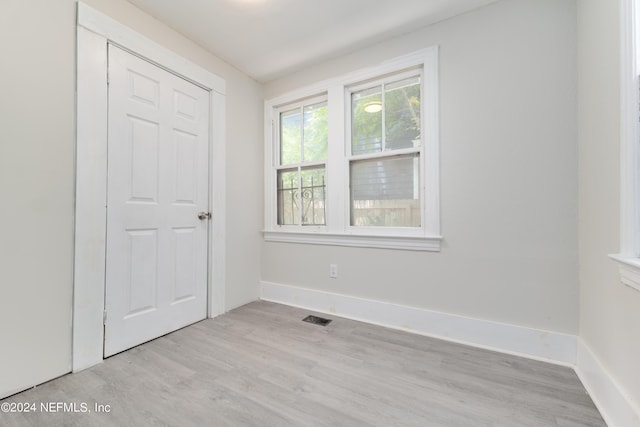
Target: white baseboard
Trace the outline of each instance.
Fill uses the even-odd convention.
[[[577,357],[577,336],[470,318],[412,307],[332,293],[262,281],[261,286],[261,299],[307,309],[328,314],[447,340],[573,367]]]
[[[572,367],[576,372],[609,427],[640,427],[640,408],[629,399],[582,340],[576,336],[472,318],[384,302],[262,281],[261,286],[261,299],[328,314],[447,340]]]
[[[577,361],[575,370],[592,399],[609,427],[640,427],[640,408],[635,407],[623,392],[582,339],[578,339]]]

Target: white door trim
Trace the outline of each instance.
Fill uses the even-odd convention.
[[[103,358],[103,321],[105,278],[107,147],[107,43],[113,43],[208,90],[210,94],[210,208],[213,212],[209,238],[208,317],[215,317],[225,311],[225,85],[225,80],[199,67],[83,3],[79,2],[77,27],[76,178],[74,285],[72,369],[76,372],[101,362]]]

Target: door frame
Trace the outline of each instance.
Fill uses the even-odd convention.
[[[77,18],[76,155],[75,239],[74,252],[72,371],[76,372],[102,362],[103,358],[106,242],[107,158],[108,95],[107,90],[108,43],[114,44],[209,91],[210,96],[209,167],[209,211],[213,212],[208,239],[208,278],[207,315],[211,318],[225,312],[225,123],[226,85],[223,79],[192,63],[82,2],[78,2]]]

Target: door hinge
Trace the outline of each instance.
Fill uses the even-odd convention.
[[[103,310],[103,325],[106,325],[107,317],[107,310]]]

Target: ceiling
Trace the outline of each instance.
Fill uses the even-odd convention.
[[[127,0],[260,82],[267,82],[321,61],[372,45],[385,39],[407,33],[439,21],[487,4],[497,0],[179,0]]]

